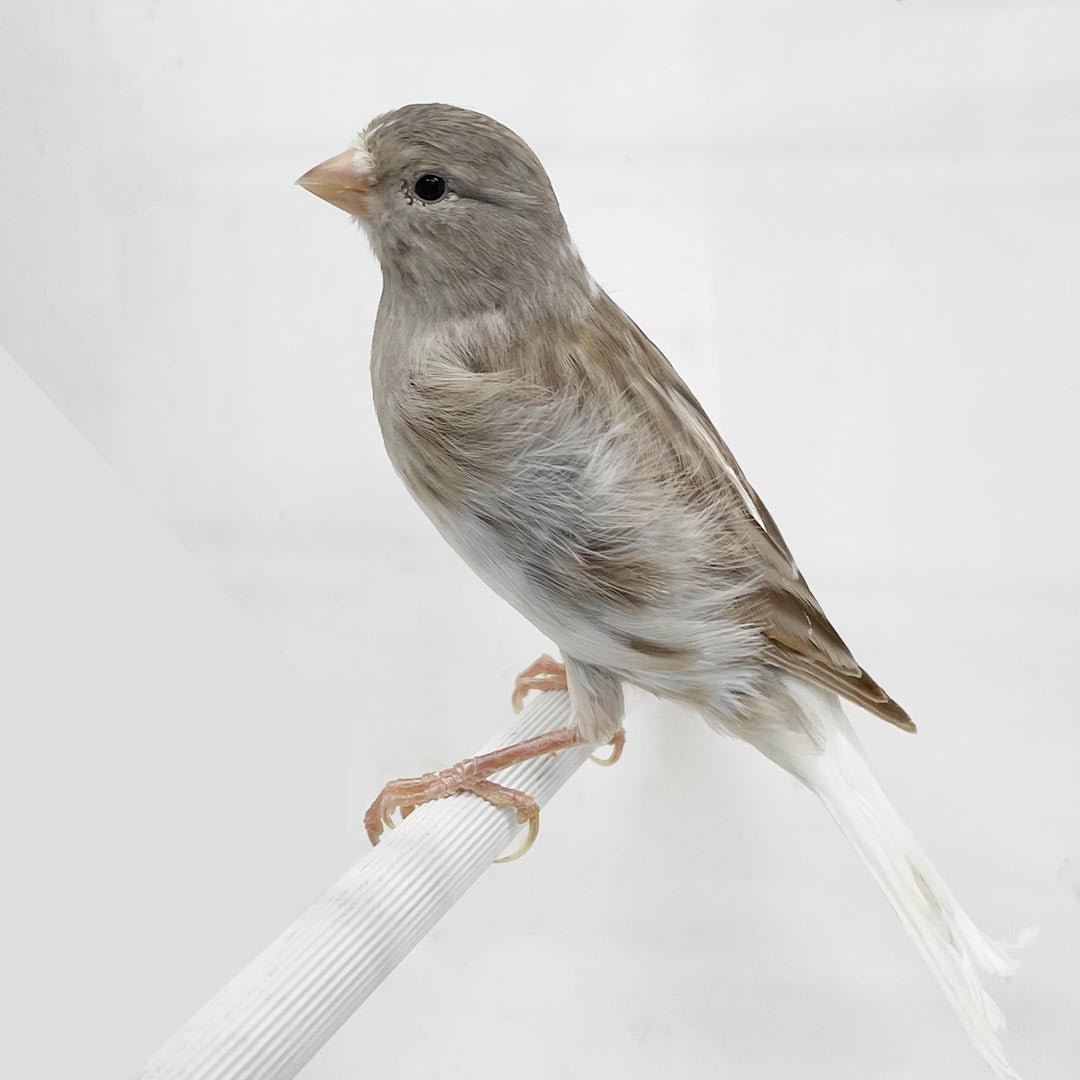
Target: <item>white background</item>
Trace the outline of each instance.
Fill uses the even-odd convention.
[[[342,147],[373,114],[409,101],[443,100],[488,111],[525,136],[546,164],[591,271],[669,355],[718,423],[779,522],[817,594],[860,660],[908,708],[922,729],[914,739],[857,717],[886,786],[977,920],[994,933],[1041,925],[1022,976],[999,989],[1018,1071],[1045,1080],[1075,1076],[1080,1045],[1080,724],[1077,717],[1077,343],[1080,338],[1080,4],[1012,0],[478,4],[115,0],[36,6],[5,0],[0,15],[4,167],[0,174],[0,341],[335,709],[349,715],[352,827],[383,778],[435,768],[468,753],[504,720],[512,674],[546,646],[537,633],[469,576],[402,492],[384,459],[367,390],[366,353],[380,284],[375,262],[344,216],[291,186],[295,176]],[[821,1078],[977,1078],[985,1073],[887,907],[821,811],[782,774],[670,706],[636,701],[624,764],[609,772],[586,770],[546,813],[541,841],[526,861],[490,874],[306,1071],[307,1080],[370,1076],[575,1077],[597,1072]]]

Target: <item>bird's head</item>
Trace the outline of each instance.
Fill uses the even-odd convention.
[[[413,104],[379,116],[344,151],[312,169],[297,181],[301,186],[353,216],[363,228],[383,269],[386,285],[417,305],[441,312],[498,308],[513,299],[573,286],[588,289],[590,282],[570,241],[558,203],[545,170],[531,149],[512,131],[483,114],[441,104]]]

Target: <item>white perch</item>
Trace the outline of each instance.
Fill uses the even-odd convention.
[[[401,823],[242,971],[163,1046],[136,1075],[136,1080],[286,1080],[295,1076],[335,1032],[492,863],[519,830],[514,810],[496,808],[477,797],[459,796],[422,806]],[[500,783],[529,792],[542,806],[582,764],[594,748],[583,745],[516,765],[496,775]],[[570,724],[569,703],[565,692],[535,694],[515,724],[484,748],[485,752]]]

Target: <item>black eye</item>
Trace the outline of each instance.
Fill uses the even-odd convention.
[[[443,177],[433,174],[422,174],[414,183],[415,194],[422,200],[426,202],[434,202],[441,198],[446,190],[446,182]]]

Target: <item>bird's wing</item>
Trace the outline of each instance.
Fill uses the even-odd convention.
[[[639,364],[632,365],[634,383],[641,375],[645,385],[635,387],[635,394],[669,440],[679,444],[680,457],[704,457],[714,482],[734,496],[729,503],[742,517],[743,532],[750,544],[760,571],[760,584],[753,592],[751,613],[769,643],[769,660],[776,666],[837,693],[900,728],[914,733],[916,727],[908,715],[856,661],[810,590],[772,516],[747,479],[738,462],[693,394],[661,353],[629,318],[628,336],[640,347]]]

